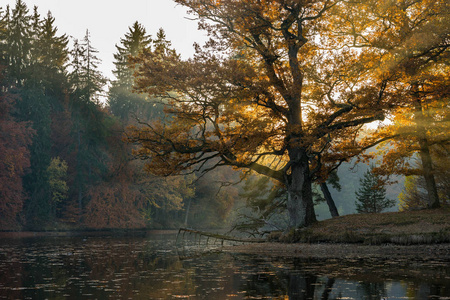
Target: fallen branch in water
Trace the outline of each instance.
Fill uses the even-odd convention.
[[[222,240],[246,243],[262,243],[267,241],[265,239],[247,238],[242,238],[225,235],[208,232],[185,228],[180,228],[177,237],[177,242],[178,240],[178,236],[179,236],[181,232],[186,233],[186,232],[196,234],[207,237]]]

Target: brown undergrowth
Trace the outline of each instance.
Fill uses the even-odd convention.
[[[335,243],[357,243],[375,245],[389,243],[402,245],[448,243],[450,242],[450,207],[438,209],[403,212],[396,212],[373,214],[360,214],[348,215],[318,222],[310,227],[296,230],[286,234],[272,234],[268,239],[274,241],[296,243],[316,243],[320,242]]]

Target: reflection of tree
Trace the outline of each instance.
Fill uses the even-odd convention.
[[[309,274],[298,274],[294,273],[289,275],[289,287],[288,291],[289,299],[296,300],[310,299],[314,298],[314,294],[316,285],[317,277],[313,275]]]
[[[442,280],[441,284],[437,284],[438,279],[434,282],[417,282],[419,281],[409,282],[405,283],[406,295],[409,299],[425,299],[429,298],[436,299],[450,299],[450,290],[446,286],[446,282]],[[447,285],[448,287],[448,282]]]
[[[327,281],[323,292],[321,298],[321,300],[326,300],[330,299],[331,300],[329,297],[332,290],[333,286],[335,282],[335,279],[333,278],[327,278]]]
[[[377,300],[381,297],[386,296],[386,287],[384,282],[360,282],[357,288],[358,296],[363,296],[363,298],[368,300],[377,299]]]
[[[282,274],[276,273],[267,266],[266,265],[263,269],[255,270],[256,272],[252,274],[247,278],[245,282],[241,288],[245,293],[246,297],[252,298],[253,297],[279,297],[285,295],[287,291],[288,287],[288,279]]]
[[[286,261],[275,259],[271,260],[255,259],[251,259],[250,261],[246,261],[241,271],[239,267],[235,272],[242,272],[245,280],[240,288],[242,292],[245,292],[245,296],[251,298],[263,298],[268,297],[278,299],[285,299],[286,295],[290,299],[314,299],[329,300],[331,295],[335,279],[326,277],[320,279],[312,272],[302,271],[307,266],[299,261],[295,260],[293,270],[289,268],[285,268]]]

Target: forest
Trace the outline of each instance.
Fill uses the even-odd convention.
[[[107,78],[99,71],[100,59],[88,29],[84,37],[73,38],[57,30],[57,22],[50,12],[44,16],[21,0],[17,0],[15,7],[0,7],[0,230],[51,230],[176,228],[183,226],[198,228],[234,227],[243,231],[260,232],[312,225],[316,220],[352,213],[377,213],[388,210],[411,210],[444,207],[450,205],[450,102],[450,5],[446,0],[352,1],[330,0],[299,1],[291,0],[254,1],[175,0],[187,8],[211,39],[203,46],[197,45],[194,58],[182,59],[161,28],[150,33],[137,21],[117,35],[113,79]]]

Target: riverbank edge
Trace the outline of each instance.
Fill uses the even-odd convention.
[[[393,212],[373,214],[360,214],[348,215],[321,221],[306,228],[295,229],[288,233],[276,232],[269,235],[265,244],[245,244],[226,248],[225,251],[240,253],[257,254],[271,256],[280,256],[330,258],[380,257],[390,258],[400,255],[407,255],[421,257],[445,257],[450,258],[450,211],[449,207],[438,209],[401,212]]]
[[[308,227],[294,230],[288,233],[275,232],[268,236],[268,240],[273,242],[296,243],[342,243],[374,245],[388,244],[407,245],[432,244],[450,243],[450,208],[446,207],[440,209],[413,211],[347,215],[320,221]]]
[[[419,245],[398,245],[392,244],[374,245],[370,245],[343,243],[321,243],[317,244],[305,243],[291,243],[293,244],[268,242],[267,243],[247,244],[224,247],[223,252],[238,254],[258,255],[268,257],[290,257],[305,258],[328,259],[380,258],[393,259],[406,256],[419,258],[438,257],[441,259],[450,259],[450,243]]]
[[[179,230],[171,229],[162,230],[158,229],[140,229],[138,230],[134,229],[130,230],[124,229],[116,229],[114,230],[83,230],[61,231],[0,231],[0,238],[27,238],[50,237],[62,237],[93,236],[91,237],[100,236],[114,236],[118,237],[129,236],[137,236],[144,237],[150,235],[175,235]]]

